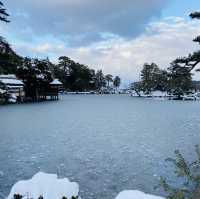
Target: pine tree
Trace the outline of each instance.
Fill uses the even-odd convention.
[[[172,63],[177,64],[180,66],[187,67],[190,72],[194,69],[196,68],[196,67],[200,62],[200,50],[195,52],[191,54],[190,54],[186,57],[177,58],[177,59]],[[190,16],[193,19],[200,19],[200,12],[193,12],[195,13],[191,13]],[[193,41],[198,43],[199,45],[200,43],[200,36],[197,36]],[[199,71],[200,69],[198,69],[200,68],[196,69],[196,71]]]
[[[175,63],[172,63],[169,69],[169,85],[168,83],[170,93],[171,93],[179,98],[177,99],[181,99],[181,96],[189,92],[192,88],[192,75],[189,68],[185,66],[181,66],[180,64],[173,62]]]
[[[146,63],[146,65],[145,63],[141,72],[141,76],[143,91],[148,94],[149,94],[156,89],[157,85],[157,75],[158,75],[160,71],[158,66],[154,63],[150,64]]]
[[[107,82],[107,86],[109,89],[110,85],[110,82],[113,82],[113,76],[111,74],[107,74],[105,77],[105,78]]]
[[[9,15],[4,7],[4,5],[0,0],[0,21],[6,22],[6,23],[10,22],[8,19]]]
[[[121,80],[119,76],[116,76],[113,81],[113,85],[117,88],[119,88],[120,84],[121,84]]]
[[[175,169],[175,173],[177,177],[181,179],[181,185],[175,187],[169,184],[165,178],[161,177],[159,186],[161,186],[168,195],[167,199],[199,199],[200,197],[200,147],[197,145],[195,148],[196,153],[197,157],[195,161],[190,162],[186,160],[182,154],[177,149],[175,152],[175,159],[171,158],[167,158],[169,159],[165,160],[170,162],[174,165]]]

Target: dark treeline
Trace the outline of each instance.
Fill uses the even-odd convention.
[[[115,87],[120,87],[120,79],[117,75],[114,79],[112,75],[104,75],[102,70],[97,70],[91,69],[87,66],[76,62],[72,60],[66,56],[62,56],[58,58],[58,64],[52,63],[48,58],[44,59],[31,58],[18,56],[11,48],[5,51],[5,46],[1,45],[0,50],[0,74],[16,74],[18,78],[22,79],[25,83],[30,81],[30,84],[35,81],[39,83],[50,82],[53,78],[57,78],[63,83],[65,90],[76,91],[101,90],[104,87],[110,87],[110,82],[114,82],[113,83]]]
[[[160,69],[159,66],[154,63],[150,64],[146,63],[144,65],[140,75],[141,79],[141,81],[133,83],[132,85],[132,89],[134,89],[138,94],[139,96],[141,91],[147,94],[151,93],[151,92],[156,90],[165,91],[174,95],[180,98],[182,95],[187,94],[193,90],[194,89],[192,79],[192,71],[200,71],[200,69],[195,67],[200,63],[200,51],[197,51],[191,54],[190,54],[186,57],[182,57],[178,58],[171,63],[167,70]],[[189,15],[193,19],[200,19],[200,12],[196,12]],[[193,41],[198,43],[199,45],[200,43],[200,36],[197,36]]]
[[[12,51],[9,53],[1,53],[2,51],[0,53],[1,64],[0,67],[0,73],[5,74],[16,74],[18,78],[22,79],[26,84],[40,84],[47,83],[51,82],[54,78],[58,78],[63,84],[65,89],[71,91],[79,91],[100,90],[104,87],[110,87],[110,82],[113,82],[113,84],[116,88],[120,86],[121,79],[118,76],[114,77],[110,74],[106,75],[103,74],[102,70],[97,70],[91,69],[87,66],[76,62],[66,56],[62,56],[58,58],[58,63],[56,64],[51,62],[48,58],[44,59],[31,58],[25,57],[21,57],[17,55]]]
[[[103,74],[102,70],[98,70],[96,71],[83,64],[78,63],[66,56],[62,56],[58,58],[57,64],[51,62],[48,58],[44,59],[31,58],[19,56],[11,47],[7,41],[2,37],[0,37],[0,74],[15,74],[20,79],[22,79],[25,84],[26,95],[31,97],[37,95],[33,92],[36,92],[36,87],[43,88],[47,84],[48,84],[55,78],[59,79],[63,84],[65,89],[69,91],[87,91],[94,90],[101,91],[102,87],[110,88],[110,82],[113,82],[114,87],[119,87],[121,82],[118,76],[114,77],[110,74],[106,75]],[[6,11],[2,2],[0,2],[0,21],[7,23],[11,22],[8,20],[9,15]]]

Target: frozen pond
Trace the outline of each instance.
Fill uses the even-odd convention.
[[[166,101],[138,99],[127,96],[66,95],[60,101],[18,105],[2,106],[0,108],[0,199],[8,194],[13,184],[17,181],[30,178],[39,171],[56,173],[61,177],[67,177],[72,181],[78,182],[80,186],[81,196],[86,199],[112,199],[121,191],[125,189],[138,189],[150,193],[163,194],[153,189],[158,182],[158,178],[161,174],[166,176],[171,174],[171,170],[164,160],[168,157],[172,157],[175,149],[181,149],[189,158],[194,151],[194,145],[200,143],[200,102],[188,102]]]

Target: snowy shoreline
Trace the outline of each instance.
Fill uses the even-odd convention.
[[[57,175],[55,174],[49,174],[41,172],[40,172],[36,174],[29,180],[25,180],[17,182],[12,188],[9,195],[6,199],[13,199],[14,194],[18,194],[24,197],[21,199],[38,199],[41,195],[45,199],[62,199],[63,197],[67,197],[67,199],[71,199],[72,197],[76,197],[80,198],[79,193],[79,185],[75,182],[70,182],[67,178],[59,179]],[[115,199],[164,199],[164,198],[157,196],[146,194],[140,191],[136,190],[126,190],[121,192],[120,192]]]
[[[180,96],[180,99],[176,96],[171,94],[169,94],[166,92],[156,91],[151,92],[153,93],[147,94],[146,94],[142,92],[138,93],[134,92],[131,93],[131,97],[135,97],[148,98],[156,99],[167,100],[175,100],[179,99],[183,100],[188,101],[188,100],[193,101],[200,100],[200,92],[195,93],[191,94],[185,95]]]

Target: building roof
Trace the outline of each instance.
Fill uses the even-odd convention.
[[[54,85],[64,85],[57,79],[55,79],[49,84]]]
[[[0,94],[2,94],[6,93],[6,90],[4,90],[0,88]]]
[[[3,79],[5,78],[0,78],[0,82],[7,85],[18,85],[23,86],[24,85],[22,81],[17,79],[5,79],[7,78]]]
[[[1,75],[0,74],[0,79],[16,79],[16,75],[12,74],[4,75],[5,74]]]

